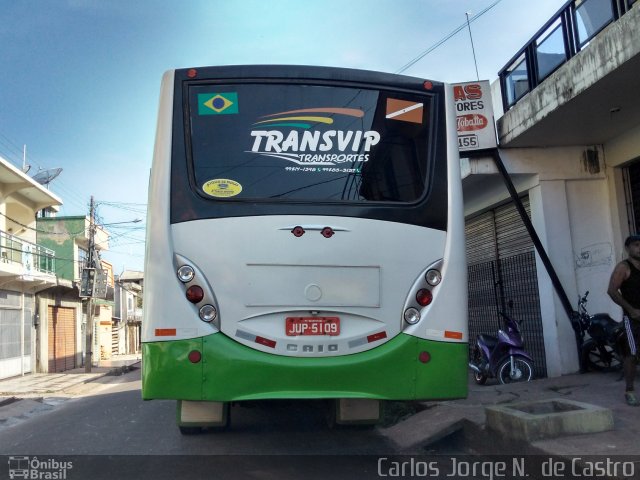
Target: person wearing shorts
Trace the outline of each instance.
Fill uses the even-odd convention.
[[[634,382],[638,357],[638,350],[640,346],[640,235],[631,235],[625,241],[625,248],[628,258],[617,264],[611,276],[607,292],[614,302],[621,306],[624,312],[625,340],[622,345],[624,376],[626,385],[625,392],[625,398],[628,405],[635,406],[640,406],[640,402],[634,390]]]

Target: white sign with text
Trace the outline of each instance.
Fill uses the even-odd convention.
[[[489,81],[470,82],[453,84],[453,89],[457,119],[457,127],[459,151],[462,152],[489,149],[497,147],[490,87]]]

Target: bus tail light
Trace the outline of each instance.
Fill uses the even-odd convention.
[[[425,277],[426,281],[432,286],[436,286],[441,282],[442,276],[440,271],[435,269],[430,269],[426,272]]]
[[[413,285],[407,295],[403,310],[403,319],[406,324],[404,328],[413,331],[417,331],[411,327],[421,322],[428,322],[429,311],[433,303],[434,297],[438,295],[438,291],[442,282],[442,272],[444,264],[443,259],[439,259],[426,266],[426,267],[416,279]]]
[[[201,320],[202,320],[208,323],[214,321],[217,315],[217,312],[214,306],[207,304],[200,308],[199,313]]]
[[[188,283],[188,282],[192,281],[195,276],[195,273],[194,268],[188,265],[183,265],[177,270],[177,274],[180,281],[184,283]]]
[[[196,285],[191,285],[186,291],[186,298],[192,303],[196,304],[200,302],[204,297],[204,291],[200,286]]]
[[[420,319],[421,318],[420,313],[417,309],[413,308],[408,308],[404,313],[404,320],[408,323],[412,325],[417,323]]]
[[[433,296],[430,290],[424,288],[417,291],[416,296],[416,300],[420,306],[424,307],[429,305],[432,301],[433,300]]]
[[[206,276],[196,263],[189,259],[174,253],[174,259],[175,273],[181,289],[186,298],[193,306],[188,308],[189,313],[196,322],[199,320],[208,324],[213,328],[220,329],[220,320],[221,314],[219,306],[212,288],[208,281]]]

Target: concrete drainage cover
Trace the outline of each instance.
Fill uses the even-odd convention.
[[[526,402],[495,406],[490,406],[485,408],[487,427],[500,432],[505,436],[527,441],[533,441],[567,435],[602,432],[613,429],[613,415],[610,409],[571,400],[558,398],[533,402]]]

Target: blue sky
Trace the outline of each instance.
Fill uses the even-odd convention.
[[[161,73],[172,68],[235,64],[296,64],[325,65],[395,72],[466,21],[465,11],[476,15],[496,0],[123,0],[0,0],[0,156],[17,165],[22,165],[22,146],[26,144],[30,175],[47,168],[62,167],[64,172],[50,184],[50,190],[64,200],[61,215],[81,215],[87,213],[91,194],[99,203],[98,214],[106,224],[144,218],[149,170],[152,155]],[[471,24],[480,78],[494,81],[499,70],[562,5],[563,0],[503,0]],[[403,73],[409,75],[451,82],[476,80],[468,30],[465,29]],[[143,223],[116,225],[108,229],[113,235],[110,251],[102,256],[114,265],[115,274],[125,269],[143,270]]]

